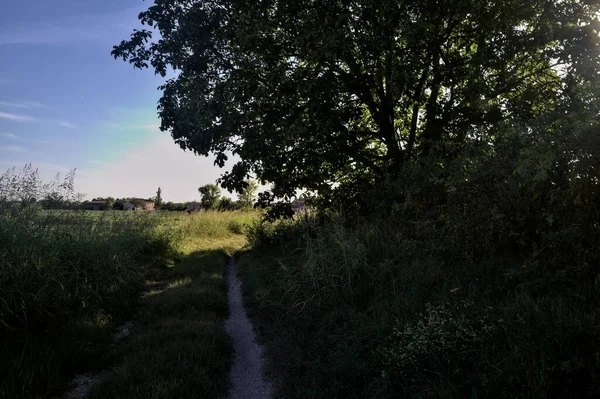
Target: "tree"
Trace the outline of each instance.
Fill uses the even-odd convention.
[[[116,201],[114,197],[107,197],[106,200],[106,208],[109,209],[113,209],[113,207]]]
[[[160,187],[159,187],[156,193],[155,202],[155,207],[157,210],[161,208],[162,204],[162,195],[161,197],[162,191]]]
[[[201,203],[204,209],[214,209],[217,207],[219,200],[221,196],[221,191],[219,187],[215,184],[207,184],[198,188],[199,193],[200,191],[201,197]]]
[[[258,184],[253,180],[245,180],[246,186],[242,190],[242,192],[238,194],[238,199],[242,207],[251,208],[254,204],[254,203],[258,189]]]
[[[314,1],[291,0],[250,2],[225,0],[194,2],[183,0],[160,0],[139,15],[140,21],[160,32],[160,41],[153,42],[151,30],[137,30],[113,49],[112,56],[126,60],[138,68],[151,67],[164,78],[170,66],[180,72],[161,86],[163,93],[158,105],[162,131],[169,131],[178,145],[199,155],[214,154],[216,165],[224,166],[230,152],[242,159],[218,180],[224,188],[241,192],[249,173],[273,184],[273,192],[277,197],[293,196],[298,188],[316,192],[324,198],[339,190],[347,198],[390,177],[399,177],[406,165],[428,160],[433,151],[449,157],[465,142],[489,141],[489,127],[508,121],[524,123],[544,115],[562,102],[574,86],[583,85],[582,73],[593,74],[599,72],[598,41],[598,0],[535,0],[529,1],[453,0],[426,1],[398,0]]]

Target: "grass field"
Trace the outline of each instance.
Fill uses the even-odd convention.
[[[201,384],[207,397],[216,396],[226,388],[228,342],[222,326],[226,313],[224,270],[227,253],[245,244],[244,229],[255,217],[253,213],[233,212],[204,212],[190,217],[183,213],[67,212],[22,210],[5,212],[0,218],[0,280],[1,368],[0,397],[21,397],[44,396],[64,390],[72,375],[116,365],[115,373],[107,376],[101,387],[114,386],[111,379],[118,379],[122,391],[116,392],[100,389],[93,395],[109,397],[162,397],[174,394],[185,398],[185,389],[196,392],[200,388],[182,383],[186,376],[199,375],[193,382]],[[112,335],[119,324],[134,319],[134,339],[128,340],[126,346],[112,346]],[[158,372],[168,370],[169,356],[174,356],[183,374]],[[186,352],[194,369],[180,367]],[[149,391],[139,391],[142,385]]]

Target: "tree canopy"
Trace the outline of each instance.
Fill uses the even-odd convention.
[[[230,153],[242,158],[219,180],[222,187],[240,192],[251,173],[263,182],[272,182],[275,196],[293,196],[298,189],[314,191],[325,197],[339,189],[348,195],[354,187],[368,185],[390,176],[400,176],[406,165],[428,159],[432,153],[443,151],[445,157],[466,142],[490,142],[492,128],[499,124],[520,124],[527,133],[530,122],[568,103],[580,87],[599,76],[599,0],[533,0],[529,1],[455,0],[420,1],[396,0],[311,1],[307,0],[212,0],[208,1],[158,0],[139,16],[140,21],[159,32],[161,39],[153,42],[151,30],[137,30],[113,49],[113,57],[127,60],[138,68],[150,67],[164,77],[170,67],[179,72],[161,87],[163,94],[158,106],[162,130],[169,132],[181,148],[203,155],[213,154],[217,165],[224,166]],[[592,95],[587,105],[598,100]]]
[[[213,209],[217,207],[221,196],[221,190],[217,185],[213,184],[207,184],[198,188],[201,195],[201,203],[204,209]]]

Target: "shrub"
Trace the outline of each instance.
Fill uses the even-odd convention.
[[[393,333],[388,339],[388,344],[382,352],[385,369],[382,373],[384,383],[395,386],[395,390],[404,391],[405,394],[416,396],[426,396],[427,389],[440,381],[440,373],[445,373],[448,381],[454,382],[451,389],[469,392],[474,384],[470,383],[465,391],[465,381],[473,382],[475,376],[473,372],[480,373],[487,371],[480,368],[471,371],[469,365],[474,363],[481,367],[485,364],[480,360],[485,357],[485,346],[490,345],[498,329],[497,324],[503,320],[491,320],[490,312],[484,312],[476,309],[473,303],[462,300],[455,307],[445,303],[434,306],[428,303],[425,308],[425,312],[418,321],[407,323],[402,327],[395,327]]]

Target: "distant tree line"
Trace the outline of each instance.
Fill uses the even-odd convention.
[[[130,203],[137,208],[144,207],[146,199],[133,197],[116,198],[111,196],[105,197],[95,197],[91,200],[83,200],[83,194],[76,193],[74,186],[75,170],[71,171],[64,176],[57,174],[50,182],[43,182],[39,174],[39,170],[27,163],[22,169],[12,168],[0,175],[0,206],[35,207],[45,209],[85,209],[92,208],[100,210],[122,210],[125,203]],[[252,180],[248,180],[244,189],[238,195],[238,201],[222,196],[220,188],[214,184],[207,184],[198,189],[201,195],[200,201],[202,209],[224,211],[251,209],[255,204],[256,194],[258,190],[258,184]],[[185,211],[193,201],[181,202],[163,201],[161,188],[159,187],[153,200],[156,210],[173,211]]]

